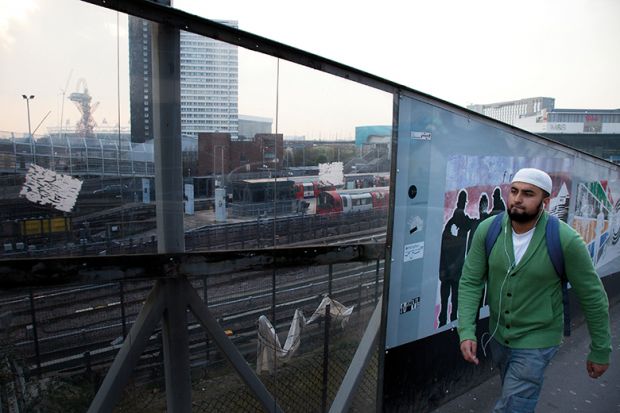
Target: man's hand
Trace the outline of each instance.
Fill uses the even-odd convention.
[[[473,363],[478,366],[480,360],[476,357],[477,349],[477,342],[472,340],[465,340],[461,342],[460,347],[463,356],[466,361]]]
[[[595,379],[603,375],[608,368],[610,364],[600,364],[594,363],[588,360],[586,365],[588,373],[590,377]],[[462,349],[462,345],[461,343],[461,347]]]

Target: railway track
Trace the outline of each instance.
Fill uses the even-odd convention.
[[[123,324],[126,332],[131,327],[150,288],[149,283],[128,283],[123,290],[124,298],[122,304],[117,295],[119,289],[117,283],[108,283],[103,285],[45,291],[32,297],[28,296],[4,298],[1,302],[13,310],[15,323],[11,329],[15,348],[26,357],[30,368],[36,370],[40,364],[40,373],[47,375],[62,375],[109,364],[122,341]],[[332,296],[346,304],[356,303],[360,308],[375,301],[381,285],[380,267],[373,265],[361,265],[354,268],[336,269],[331,276],[326,272],[291,271],[279,275],[276,287],[276,319],[274,323],[279,330],[287,328],[295,308],[313,311],[323,294],[328,291],[331,277]],[[256,321],[259,315],[272,313],[272,289],[270,285],[272,273],[268,271],[237,279],[238,285],[230,285],[231,277],[218,276],[206,281],[198,279],[192,281],[199,293],[205,294],[205,284],[209,307],[223,328],[234,331],[232,339],[237,344],[252,342],[243,353],[250,360],[255,349]],[[208,360],[218,358],[215,349],[209,347],[204,331],[190,317],[190,342],[192,358]],[[152,337],[142,362],[152,366],[154,362],[151,356],[161,350],[157,331]],[[39,355],[37,359],[34,349],[32,317],[30,306],[32,299],[36,304]],[[120,309],[121,305],[125,311],[123,319]]]

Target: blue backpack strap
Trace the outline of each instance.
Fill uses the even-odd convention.
[[[501,213],[495,216],[488,230],[485,240],[485,249],[487,260],[494,245],[501,231],[501,224],[504,213],[505,212],[501,212]]]
[[[546,227],[546,240],[548,252],[551,261],[556,272],[560,278],[562,287],[562,296],[564,316],[564,336],[570,336],[570,312],[568,290],[567,286],[568,282],[565,271],[564,258],[560,240],[560,231],[559,229],[560,223],[557,217],[549,215]]]

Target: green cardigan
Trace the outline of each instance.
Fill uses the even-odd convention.
[[[506,213],[502,223],[502,230],[487,260],[485,249],[485,238],[493,217],[487,219],[480,224],[476,231],[462,271],[459,288],[458,303],[458,332],[461,340],[475,340],[475,321],[482,295],[485,280],[488,284],[487,292],[490,309],[490,334],[497,328],[494,338],[510,348],[543,348],[558,345],[562,342],[563,326],[563,312],[561,284],[547,253],[545,230],[548,214],[544,213],[537,225],[527,251],[519,263],[513,269],[514,253],[509,217]],[[564,222],[560,222],[560,240],[564,254],[566,274],[572,288],[577,296],[586,319],[591,338],[589,360],[599,364],[609,364],[611,343],[608,308],[608,299],[582,238],[576,231]]]

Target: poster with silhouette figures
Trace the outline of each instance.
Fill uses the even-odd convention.
[[[437,330],[451,324],[457,320],[458,306],[458,286],[464,261],[471,244],[474,233],[480,222],[490,217],[505,211],[512,177],[520,168],[533,167],[547,171],[552,178],[554,185],[549,208],[549,212],[563,220],[567,221],[570,198],[569,189],[571,185],[570,171],[571,159],[536,158],[468,156],[456,155],[448,159],[447,166],[440,254],[438,274],[439,281],[436,300],[434,326]],[[486,301],[483,297],[481,317],[487,316]]]
[[[476,230],[482,221],[507,209],[510,182],[515,173],[523,167],[534,167],[547,171],[554,182],[548,211],[575,228],[583,237],[600,277],[620,272],[620,167],[543,138],[410,92],[402,92],[398,100],[398,122],[396,126],[395,172],[391,179],[391,221],[388,255],[386,262],[385,350],[435,335],[447,334],[458,325],[458,289],[462,268]],[[487,317],[489,312],[482,294],[480,318]]]

